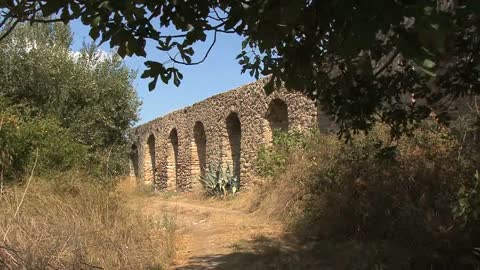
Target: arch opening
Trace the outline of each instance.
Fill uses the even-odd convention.
[[[288,105],[282,100],[277,98],[272,100],[269,104],[268,110],[267,112],[266,119],[269,123],[264,136],[267,143],[271,143],[273,139],[273,135],[275,131],[288,132],[289,128]]]
[[[144,164],[144,182],[147,184],[153,183],[155,176],[155,164],[156,166],[155,157],[155,136],[152,134],[148,137],[147,142],[145,147]]]
[[[177,129],[175,128],[171,130],[169,137],[169,146],[167,152],[167,189],[170,190],[176,190],[177,186],[178,168],[178,136]]]
[[[206,156],[206,142],[207,140],[204,126],[202,122],[197,121],[194,126],[193,132],[192,151],[191,169],[192,183],[192,187],[195,189],[200,186],[199,178],[205,176],[205,169],[207,165]]]
[[[228,137],[228,143],[227,147],[229,148],[229,157],[227,154],[227,164],[232,167],[234,176],[236,176],[240,181],[241,165],[241,123],[237,114],[238,113],[230,113],[226,120],[227,133]]]

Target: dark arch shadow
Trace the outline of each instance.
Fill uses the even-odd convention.
[[[176,128],[173,128],[169,135],[169,146],[167,152],[167,189],[172,190],[176,190],[178,183],[178,146],[178,133]]]
[[[144,164],[145,170],[146,173],[144,177],[146,182],[153,182],[155,178],[156,164],[155,143],[155,136],[152,134],[150,134],[147,140],[147,151],[145,161],[147,161],[147,164]]]
[[[233,173],[240,181],[241,166],[240,162],[241,158],[241,123],[237,114],[238,113],[231,112],[226,119],[226,123],[227,131],[228,136],[231,155],[233,166]]]
[[[269,125],[272,131],[275,130],[279,130],[283,132],[287,132],[289,128],[289,122],[288,107],[286,103],[282,100],[277,98],[272,100],[269,104],[267,115],[266,117],[269,123]]]
[[[197,121],[194,126],[193,132],[194,136],[194,146],[196,151],[192,151],[192,155],[196,155],[192,157],[192,166],[197,166],[192,170],[198,174],[193,177],[200,177],[205,175],[205,169],[207,165],[206,156],[206,143],[207,139],[203,122]]]

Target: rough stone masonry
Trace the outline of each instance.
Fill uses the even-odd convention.
[[[242,189],[251,186],[254,173],[254,164],[258,150],[263,145],[271,143],[273,129],[279,129],[285,131],[296,129],[300,130],[317,126],[322,130],[328,130],[333,127],[332,122],[320,114],[313,101],[299,93],[287,92],[284,88],[267,96],[262,88],[267,81],[263,79],[211,97],[190,106],[173,112],[142,125],[133,130],[134,142],[132,146],[131,175],[136,177],[137,182],[148,185],[153,185],[157,191],[167,190],[178,191],[198,190],[202,187],[199,178],[205,171],[206,166],[211,162],[223,164],[232,168],[234,174],[239,177]]]

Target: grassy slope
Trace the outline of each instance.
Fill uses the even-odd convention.
[[[471,207],[467,202],[479,199],[470,192],[463,202],[459,200],[459,189],[473,190],[476,185],[472,181],[479,162],[478,151],[461,152],[463,146],[442,127],[427,125],[410,137],[405,137],[396,142],[390,141],[387,130],[380,127],[367,136],[358,136],[353,144],[344,144],[333,136],[316,134],[307,138],[302,147],[288,151],[285,163],[277,163],[284,158],[276,155],[285,155],[285,144],[278,146],[279,150],[270,152],[261,167],[274,174],[265,181],[253,201],[251,210],[283,221],[290,228],[286,238],[289,243],[302,239],[294,249],[288,252],[282,252],[281,244],[270,243],[269,248],[276,248],[287,261],[283,268],[310,269],[329,267],[337,269],[471,269],[480,261],[471,250],[480,245],[478,220],[474,214],[479,205]],[[469,212],[462,212],[455,208],[466,204]],[[394,145],[398,148],[388,148]]]
[[[34,178],[25,194],[26,185],[17,185],[6,189],[0,196],[0,268],[55,269],[163,269],[171,262],[171,247],[166,240],[173,232],[166,229],[164,222],[146,219],[129,208],[123,194],[86,182],[80,174],[65,174],[60,177],[54,176],[48,180]]]

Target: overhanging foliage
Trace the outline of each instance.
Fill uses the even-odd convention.
[[[390,124],[393,136],[408,132],[412,124],[427,117],[432,110],[442,122],[448,119],[444,113],[450,102],[462,96],[478,94],[479,50],[479,26],[480,2],[475,0],[328,0],[303,0],[299,1],[281,0],[160,0],[99,1],[89,0],[30,0],[18,1],[6,0],[0,2],[3,18],[0,22],[5,34],[20,21],[34,22],[69,21],[79,19],[91,28],[90,37],[117,47],[121,56],[146,56],[145,45],[151,41],[158,50],[165,53],[166,61],[156,59],[146,60],[147,69],[141,77],[151,78],[150,90],[154,89],[158,79],[165,83],[172,81],[177,87],[183,77],[178,65],[195,65],[203,62],[214,45],[218,33],[229,33],[244,37],[243,48],[238,57],[243,72],[248,72],[255,77],[271,75],[271,83],[265,87],[268,93],[284,82],[287,88],[303,92],[317,101],[324,111],[335,118],[343,135],[369,130],[377,120]],[[211,46],[204,55],[197,57],[192,46],[198,42],[206,42],[210,35]],[[411,104],[407,97],[413,96],[417,99],[426,100],[425,104]],[[42,16],[52,17],[45,21]]]

